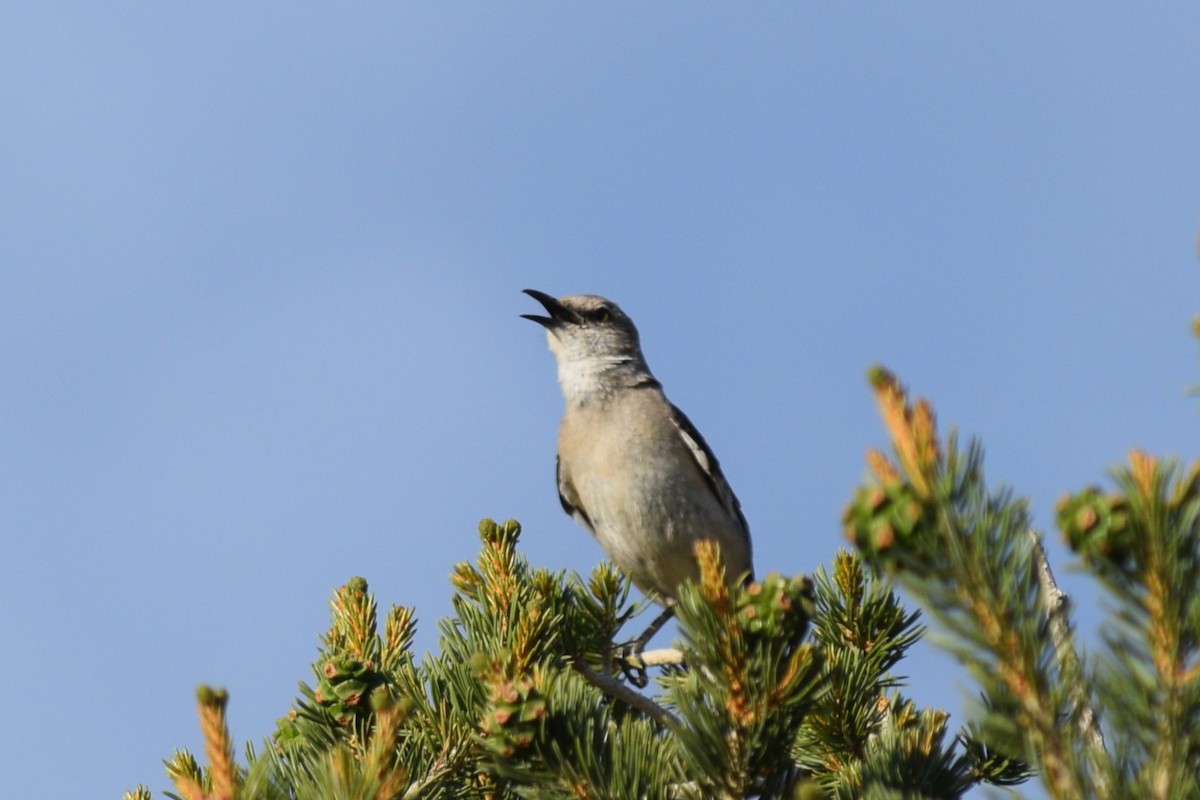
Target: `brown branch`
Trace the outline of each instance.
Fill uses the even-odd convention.
[[[573,666],[588,682],[607,694],[641,711],[665,727],[679,726],[680,722],[672,713],[649,698],[635,691],[611,677],[601,674],[582,661],[574,661]]]

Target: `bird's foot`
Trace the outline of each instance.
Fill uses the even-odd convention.
[[[646,665],[642,655],[646,644],[645,640],[640,637],[638,638],[614,647],[613,654],[614,661],[631,684],[639,688],[645,688],[648,684],[648,677]]]
[[[645,646],[674,614],[674,601],[668,601],[668,605],[660,612],[643,633],[636,638],[613,648],[613,658],[631,684],[639,688],[643,688],[648,685],[647,667],[642,655]]]

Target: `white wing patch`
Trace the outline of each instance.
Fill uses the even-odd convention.
[[[680,437],[693,457],[711,491],[730,516],[737,520],[745,538],[748,554],[750,551],[750,541],[748,525],[742,512],[739,501],[721,472],[717,459],[699,432],[684,413],[672,404],[671,409],[671,419],[675,426]]]

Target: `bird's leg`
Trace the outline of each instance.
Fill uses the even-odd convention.
[[[638,688],[643,688],[648,684],[648,680],[645,663],[641,656],[646,645],[657,633],[674,615],[674,603],[666,606],[662,611],[639,636],[614,648],[614,656],[626,677]]]

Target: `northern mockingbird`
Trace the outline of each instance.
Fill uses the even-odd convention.
[[[685,580],[699,578],[693,547],[700,539],[716,540],[730,582],[752,577],[751,542],[747,523],[712,451],[687,417],[669,401],[645,362],[635,324],[615,303],[593,294],[555,298],[537,290],[524,291],[542,304],[549,316],[521,315],[545,327],[566,406],[558,433],[557,480],[562,508],[595,537],[614,564],[644,592],[667,609],[635,643],[639,649],[670,616],[677,588]]]

